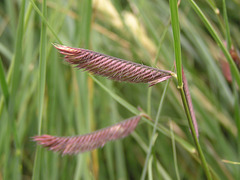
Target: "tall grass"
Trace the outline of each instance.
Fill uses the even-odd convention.
[[[170,81],[168,89],[165,82],[156,85],[149,90],[147,85],[114,82],[110,80],[73,69],[63,61],[51,43],[57,43],[76,47],[87,48],[98,52],[144,64],[161,69],[170,70],[173,66],[175,57],[174,40],[172,28],[177,26],[174,21],[169,27],[170,9],[169,1],[111,1],[107,0],[97,1],[44,1],[23,1],[1,1],[0,46],[1,65],[0,70],[1,89],[0,116],[0,179],[137,179],[141,177],[152,179],[205,179],[206,175],[194,144],[182,103],[181,97],[176,87],[178,82]],[[191,0],[181,2],[178,8],[179,29],[181,61],[187,78],[199,127],[199,143],[201,147],[213,179],[239,179],[239,165],[225,162],[239,162],[239,112],[239,72],[230,55],[222,43],[226,40],[238,50],[240,46],[238,18],[238,11],[240,4],[235,1],[195,2]],[[106,144],[103,148],[74,156],[64,156],[37,147],[30,137],[40,134],[49,134],[59,136],[71,136],[88,133],[116,123],[128,118],[139,114],[138,106],[142,108],[155,122],[143,118],[132,135],[124,139]],[[232,71],[233,83],[227,82],[221,70],[219,62],[221,58],[229,62]],[[220,13],[216,14],[217,7]],[[182,67],[178,63],[177,68]],[[223,30],[226,25],[227,31]]]

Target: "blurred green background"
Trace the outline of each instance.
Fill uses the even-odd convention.
[[[206,179],[196,152],[176,83],[173,79],[166,92],[161,110],[157,132],[154,136],[154,142],[149,161],[145,163],[153,127],[142,120],[133,134],[127,138],[106,144],[103,148],[94,151],[73,156],[64,156],[38,147],[31,137],[39,133],[60,136],[71,136],[88,133],[113,124],[133,116],[130,105],[136,108],[140,106],[154,121],[166,82],[161,83],[149,89],[147,84],[134,84],[114,82],[102,77],[96,77],[97,81],[93,80],[87,73],[73,68],[63,61],[63,58],[52,45],[52,43],[62,43],[68,46],[85,48],[109,55],[166,70],[172,70],[174,59],[173,39],[170,18],[169,2],[161,0],[124,0],[120,1],[112,0],[71,0],[67,1],[59,0],[48,0],[45,5],[45,0],[6,0],[0,2],[0,33],[1,81],[7,80],[7,86],[1,83],[0,126],[0,179],[102,179],[140,179],[143,173],[143,168],[147,170],[146,179]],[[182,0],[179,9],[179,17],[181,32],[181,43],[183,64],[188,82],[199,127],[200,135],[199,140],[208,163],[214,174],[214,179],[240,179],[240,173],[239,164],[226,163],[221,160],[239,162],[240,145],[239,132],[239,89],[231,83],[227,82],[220,68],[220,60],[224,60],[221,51],[200,19],[191,7],[189,1]],[[225,35],[226,30],[223,15],[223,2],[219,0],[196,1],[222,40],[226,40]],[[226,4],[228,15],[228,20],[232,42],[236,49],[240,48],[239,14],[240,2],[236,0],[227,0]],[[42,6],[47,11],[42,14]],[[106,88],[101,87],[99,83]]]

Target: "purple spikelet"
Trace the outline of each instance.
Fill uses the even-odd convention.
[[[53,151],[62,153],[63,155],[68,154],[72,154],[81,153],[86,151],[90,151],[97,148],[102,147],[109,141],[120,139],[125,137],[129,135],[136,127],[141,117],[142,116],[135,116],[112,126],[106,127],[108,128],[101,129],[92,133],[78,136],[68,137],[60,137],[48,135],[44,135],[38,136],[33,137],[33,141],[37,141],[38,144],[48,148],[48,149]]]
[[[83,69],[93,73],[99,75],[118,81],[124,81],[132,83],[147,83],[151,86],[171,78],[173,73],[170,71],[161,70],[132,62],[109,56],[103,54],[88,50],[79,48],[74,48],[62,45],[54,44],[55,48],[59,50],[61,54],[65,55],[65,60],[71,64],[76,65],[79,69]]]
[[[192,118],[193,124],[197,137],[199,137],[198,126],[194,110],[192,103],[192,101],[188,86],[187,80],[185,76],[183,68],[182,69],[183,85],[183,89],[186,96],[187,101],[190,112],[190,114]]]

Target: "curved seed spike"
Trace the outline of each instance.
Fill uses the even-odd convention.
[[[95,74],[103,76],[118,81],[123,81],[133,83],[148,83],[152,86],[158,83],[166,80],[172,77],[174,73],[170,71],[161,70],[156,68],[154,68],[140,64],[128,61],[114,57],[88,50],[79,48],[74,48],[57,44],[53,44],[55,48],[59,50],[61,54],[65,55],[65,60],[71,64],[75,64],[78,68],[86,70]]]
[[[190,114],[192,118],[193,124],[197,137],[199,137],[198,126],[194,110],[192,103],[192,101],[188,86],[187,80],[185,76],[183,68],[182,69],[183,85],[183,89],[186,96],[188,105],[190,109],[188,110],[190,110]]]
[[[102,147],[108,142],[111,141],[123,138],[129,135],[136,127],[141,117],[142,116],[135,116],[112,126],[106,127],[108,128],[101,129],[92,133],[87,134],[78,136],[68,137],[59,137],[48,135],[37,136],[33,137],[33,140],[37,142],[38,144],[48,148],[50,150],[59,152],[63,154],[63,155],[68,154],[72,154],[81,153],[86,151],[90,151],[97,148]]]

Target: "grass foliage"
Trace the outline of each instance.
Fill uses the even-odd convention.
[[[237,0],[222,1],[218,0],[208,1],[181,1],[178,11],[181,44],[176,44],[173,37],[173,33],[170,21],[170,6],[168,1],[158,0],[154,1],[132,0],[125,1],[95,0],[70,1],[56,0],[11,0],[0,1],[0,81],[1,85],[0,96],[0,179],[106,179],[202,179],[206,178],[205,172],[198,155],[188,124],[187,118],[182,105],[181,96],[177,89],[177,81],[164,82],[149,88],[147,84],[135,84],[114,82],[106,78],[94,76],[85,72],[74,69],[64,62],[52,43],[64,44],[68,46],[86,48],[98,52],[144,64],[166,70],[171,70],[174,64],[175,52],[174,47],[178,46],[178,51],[188,82],[199,127],[199,142],[212,175],[213,179],[240,179],[240,129],[239,72],[222,42],[228,42],[228,49],[233,44],[237,50],[240,46],[239,13],[240,4]],[[92,132],[139,114],[138,106],[142,108],[156,123],[143,118],[132,135],[122,140],[109,143],[103,148],[74,156],[62,156],[39,147],[32,141],[31,137],[40,134],[50,134],[56,136],[73,136]],[[227,83],[220,67],[220,59],[225,57],[231,66],[233,83]]]

